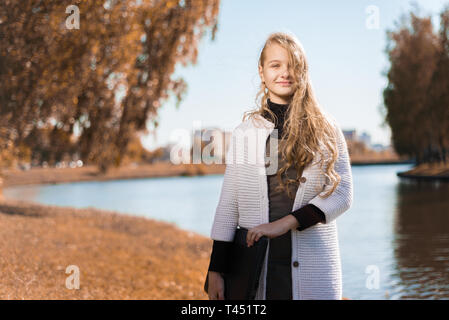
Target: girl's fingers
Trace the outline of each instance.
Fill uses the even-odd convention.
[[[249,247],[251,235],[251,231],[248,231],[247,236],[247,240],[246,238],[247,244]]]
[[[252,240],[253,234],[251,233],[252,234],[248,234],[248,238],[247,243],[249,247],[252,243]]]
[[[248,246],[252,246],[254,242],[256,242],[263,236],[263,232],[261,231],[253,230],[249,230],[247,236],[247,244]]]
[[[254,231],[249,231],[247,237],[247,242],[248,246],[252,245],[253,241],[254,241],[255,235]]]
[[[248,238],[250,239],[246,242],[248,242],[248,246],[251,246],[255,243],[253,242],[257,242],[260,238],[262,236],[262,232],[258,231],[260,232],[255,233],[251,233]]]
[[[252,244],[256,241],[257,233],[254,233],[252,237]]]

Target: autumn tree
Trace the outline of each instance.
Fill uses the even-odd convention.
[[[61,143],[55,146],[68,152],[79,152],[84,163],[97,163],[104,172],[111,165],[120,166],[129,141],[138,133],[146,133],[157,128],[156,117],[161,106],[171,95],[175,95],[178,106],[188,86],[182,78],[171,79],[177,64],[196,64],[199,42],[210,28],[213,41],[217,28],[219,0],[183,0],[179,1],[119,0],[62,1],[58,0],[1,0],[0,5],[0,75],[0,141],[14,149],[24,144],[32,150],[43,141],[29,137],[38,130],[56,131],[60,137],[76,135],[75,151],[70,143]],[[69,27],[72,20],[77,18],[79,12],[79,29]]]
[[[438,161],[442,161],[446,164],[449,159],[449,6],[446,10],[441,13],[440,18],[439,43],[438,48],[436,69],[431,82],[431,86],[429,90],[429,116],[431,120],[432,143],[435,151],[432,156]]]
[[[390,61],[390,68],[387,74],[388,84],[383,93],[386,112],[386,122],[391,127],[393,144],[397,154],[412,156],[419,162],[445,161],[448,150],[448,105],[449,75],[448,69],[449,47],[447,43],[448,25],[448,12],[447,8],[441,15],[441,26],[439,34],[435,34],[430,17],[421,18],[412,12],[409,19],[403,19],[397,30],[387,32],[388,39],[386,51]]]

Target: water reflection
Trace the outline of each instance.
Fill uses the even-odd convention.
[[[418,182],[406,180],[397,185],[397,207],[394,220],[394,234],[393,247],[396,264],[392,277],[396,280],[398,285],[394,287],[392,298],[409,299],[449,299],[449,183]]]

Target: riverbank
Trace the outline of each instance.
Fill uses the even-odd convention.
[[[160,163],[140,165],[136,166],[124,166],[117,168],[111,168],[106,174],[102,174],[96,166],[88,166],[73,168],[33,168],[29,170],[2,170],[3,180],[3,187],[19,185],[64,183],[84,181],[102,181],[122,179],[132,179],[177,176],[189,176],[213,174],[223,174],[226,166],[222,164],[213,164],[209,165],[201,164],[185,164],[175,165],[168,162],[160,162]]]
[[[125,166],[117,168],[113,168],[105,174],[101,174],[99,170],[96,166],[86,166],[78,168],[33,168],[29,170],[3,170],[3,187],[19,185],[66,183],[84,181],[102,181],[122,179],[132,179],[162,177],[179,176],[190,176],[214,174],[225,174],[225,164],[212,164],[208,165],[202,164],[185,164],[175,165],[168,162],[160,162],[153,164],[147,164],[135,166]],[[395,159],[386,159],[358,158],[350,162],[352,166],[395,164],[411,163],[411,161]]]
[[[438,181],[449,181],[449,163],[446,164],[442,163],[436,163],[432,164],[423,164],[419,165],[408,171],[396,173],[400,177],[407,178],[415,180]]]
[[[171,224],[150,219],[120,214],[104,210],[64,208],[17,201],[0,200],[0,269],[2,273],[0,280],[0,299],[181,299],[205,300],[209,298],[202,290],[209,261],[212,240],[197,234],[182,230]],[[80,289],[66,289],[66,279],[71,275],[66,273],[66,268],[71,265],[78,266],[80,273]]]

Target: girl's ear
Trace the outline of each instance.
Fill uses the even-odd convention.
[[[263,71],[262,65],[261,67],[259,64],[259,75],[261,79],[262,82],[264,82]]]

